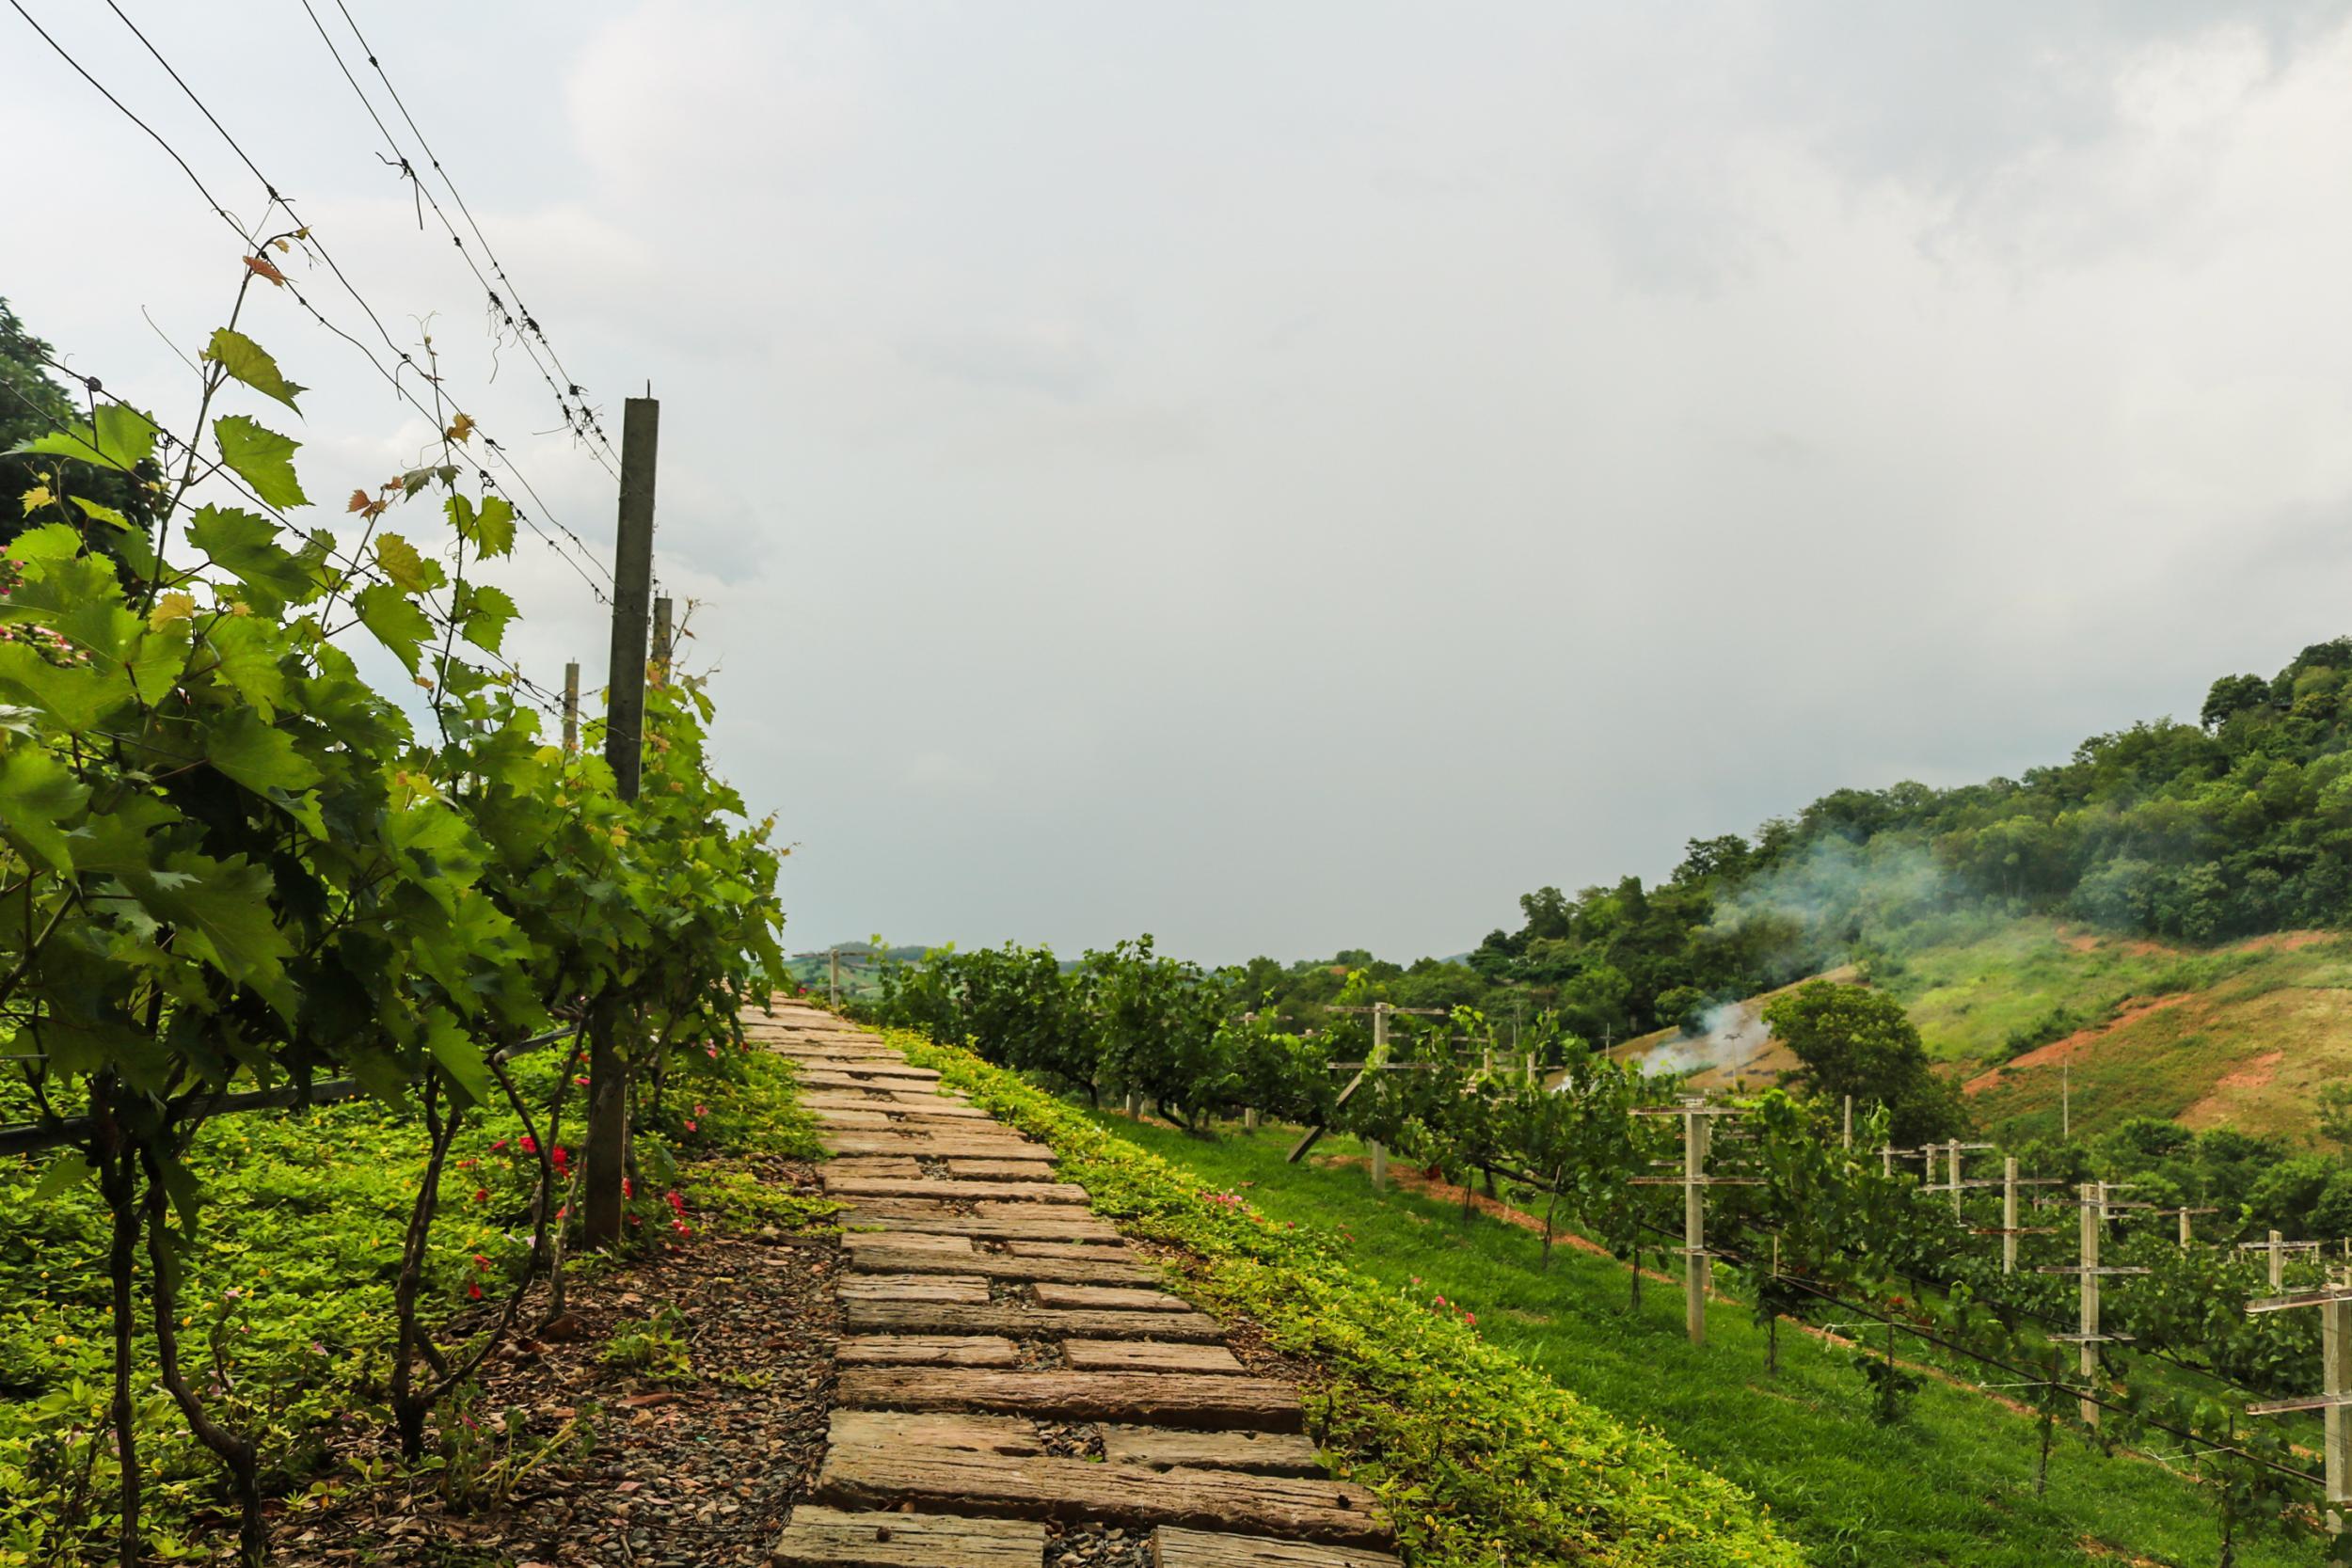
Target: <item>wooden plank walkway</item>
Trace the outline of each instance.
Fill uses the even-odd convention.
[[[1052,1149],[1006,1128],[868,1034],[814,1008],[780,1004],[771,1014],[745,1014],[746,1037],[794,1060],[831,1159],[821,1180],[845,1206],[838,1382],[828,1450],[811,1496],[795,1509],[771,1560],[781,1568],[1037,1568],[1056,1560],[1055,1530],[1118,1528],[1149,1540],[1149,1560],[1165,1568],[1401,1568],[1391,1531],[1365,1490],[1327,1477],[1316,1464],[1294,1387],[1248,1373],[1213,1320],[1167,1290],[1157,1271],[1086,1207],[1084,1189],[1056,1177]]]

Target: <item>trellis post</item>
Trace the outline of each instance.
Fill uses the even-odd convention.
[[[2108,1206],[2105,1182],[2089,1182],[2079,1185],[2080,1262],[2078,1266],[2043,1268],[2042,1273],[2076,1275],[2079,1281],[2078,1334],[2049,1336],[2054,1340],[2078,1343],[2078,1367],[2084,1383],[2077,1412],[2086,1426],[2096,1427],[2100,1419],[2100,1404],[2095,1396],[2100,1367],[2100,1344],[2132,1339],[2133,1336],[2104,1333],[2102,1325],[2101,1279],[2109,1275],[2148,1274],[2143,1267],[2103,1266],[2100,1261],[2102,1233]]]
[[[1674,1106],[1635,1108],[1636,1116],[1676,1116],[1683,1121],[1682,1174],[1677,1177],[1632,1178],[1632,1185],[1680,1185],[1684,1190],[1684,1231],[1686,1333],[1692,1344],[1704,1344],[1706,1337],[1705,1308],[1709,1278],[1709,1256],[1705,1243],[1703,1188],[1710,1185],[1760,1184],[1756,1179],[1710,1177],[1704,1167],[1711,1136],[1711,1117],[1744,1114],[1738,1107],[1710,1105],[1702,1097],[1685,1096]]]
[[[2344,1504],[2352,1499],[2346,1484],[2352,1481],[2352,1424],[2345,1421],[2345,1407],[2352,1404],[2352,1284],[2339,1272],[2321,1289],[2249,1301],[2246,1310],[2250,1314],[2314,1307],[2320,1308],[2322,1336],[2322,1391],[2321,1395],[2248,1404],[2249,1416],[2277,1415],[2318,1409],[2323,1412],[2326,1528],[2336,1535],[2344,1532]]]

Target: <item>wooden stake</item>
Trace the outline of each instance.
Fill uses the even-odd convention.
[[[2018,1160],[2012,1156],[2004,1159],[2003,1197],[2003,1271],[2005,1275],[2015,1275],[2018,1246],[2018,1198],[2017,1190]]]
[[[577,751],[580,673],[580,666],[576,660],[566,663],[563,705],[563,746],[567,754]]]
[[[828,950],[829,967],[829,992],[831,1004],[837,1010],[840,1001],[840,951],[836,948]]]
[[[605,748],[620,800],[632,803],[638,796],[642,774],[648,600],[650,596],[660,405],[656,399],[645,397],[626,400],[615,551]],[[628,1137],[628,1076],[616,1037],[624,1014],[618,1000],[599,999],[590,1014],[590,1081],[582,1199],[583,1237],[591,1246],[617,1242],[622,1232]]]
[[[2082,1267],[2079,1305],[2079,1329],[2084,1338],[2079,1346],[2079,1370],[2087,1391],[2094,1386],[2100,1364],[2097,1343],[2101,1329],[2101,1309],[2099,1259],[2102,1228],[2095,1196],[2096,1184],[2085,1184],[2080,1191],[2080,1256]],[[2094,1427],[2099,1424],[2101,1409],[2087,1394],[2079,1402],[2079,1414],[2085,1425]]]

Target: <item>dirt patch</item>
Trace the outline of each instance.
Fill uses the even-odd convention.
[[[564,1449],[531,1469],[503,1503],[461,1510],[446,1504],[430,1484],[391,1483],[330,1492],[320,1505],[278,1514],[272,1528],[278,1561],[444,1568],[453,1562],[523,1561],[567,1568],[635,1563],[640,1568],[763,1564],[795,1498],[806,1489],[823,1454],[834,1380],[835,1245],[827,1239],[770,1234],[706,1235],[683,1249],[568,1281],[569,1332],[523,1341],[485,1368],[483,1398],[469,1416],[485,1438],[516,1421],[516,1460],[575,1423],[593,1428],[593,1447]],[[692,1370],[671,1378],[605,1363],[614,1332],[644,1325],[670,1307]],[[808,1166],[779,1161],[750,1161],[768,1180],[815,1193]],[[382,1459],[384,1441],[372,1432],[338,1449],[349,1459]]]
[[[2254,952],[2295,952],[2336,938],[2340,933],[2312,929],[2305,929],[2269,934],[2249,939],[2236,945],[2236,951]]]
[[[2278,1067],[2287,1058],[2285,1051],[2273,1051],[2256,1058],[2245,1068],[2223,1076],[2216,1081],[2215,1089],[2256,1089],[2266,1086],[2276,1075]]]
[[[2076,1032],[1980,1073],[1963,1085],[1964,1094],[1976,1095],[2000,1084],[2005,1073],[2019,1069],[2031,1069],[2069,1063],[2088,1053],[2097,1041],[2145,1018],[2192,1000],[2192,992],[2180,992],[2143,1002],[2126,1004],[2112,1020]]]

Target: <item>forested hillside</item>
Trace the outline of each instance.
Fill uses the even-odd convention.
[[[2215,681],[2195,724],[2159,718],[2086,739],[2065,763],[1945,790],[1907,782],[1878,790],[1840,789],[1754,833],[1691,840],[1684,862],[1657,887],[1632,876],[1569,895],[1549,885],[1523,896],[1518,928],[1494,930],[1461,962],[1381,963],[1363,952],[1286,967],[1263,958],[1247,968],[1248,983],[1293,1021],[1338,991],[1345,969],[1368,967],[1400,1003],[1476,1004],[1500,1019],[1554,1008],[1566,1027],[1597,1042],[1699,1021],[1715,1003],[1773,988],[1850,958],[1868,962],[2026,913],[2065,917],[2108,932],[2199,947],[2281,929],[2352,925],[2352,636],[2312,645],[2274,676],[2228,675]]]

